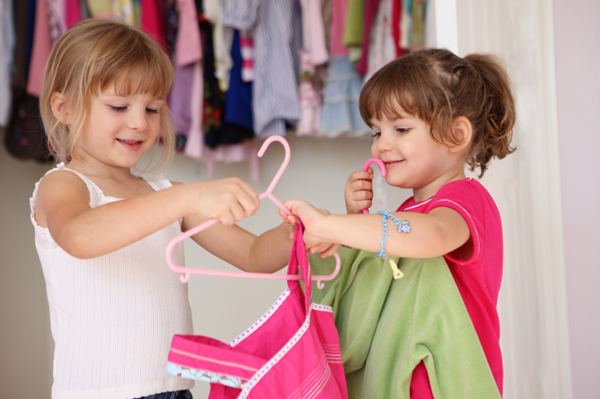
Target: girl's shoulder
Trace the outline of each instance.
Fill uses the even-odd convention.
[[[89,197],[90,202],[102,196],[102,192],[96,184],[84,175],[71,169],[67,168],[65,164],[61,162],[52,169],[46,172],[44,176],[36,183],[32,198],[38,197],[40,191],[44,192],[46,188],[60,186],[72,188],[79,191],[86,196]]]
[[[453,197],[457,196],[460,197],[483,198],[491,197],[486,188],[476,179],[469,177],[463,179],[452,181],[440,188],[433,198],[436,199],[448,197]]]

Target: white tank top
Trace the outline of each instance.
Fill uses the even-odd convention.
[[[191,312],[187,292],[187,285],[179,282],[179,275],[169,269],[165,260],[166,246],[172,238],[181,233],[181,220],[127,247],[106,255],[86,260],[74,258],[57,245],[47,229],[38,225],[33,217],[39,181],[30,200],[31,219],[35,229],[35,242],[45,279],[50,312],[51,329],[55,345],[52,399],[113,399],[135,398],[157,393],[191,388],[194,382],[170,375],[166,371],[167,358],[173,334],[192,334]],[[90,195],[90,206],[94,208],[120,199],[104,195],[97,185],[81,174],[66,168],[62,163],[47,173],[59,170],[67,170],[77,174],[87,185]],[[147,181],[155,191],[171,187],[171,183],[161,175]],[[183,245],[179,244],[172,250],[175,264],[184,265]]]

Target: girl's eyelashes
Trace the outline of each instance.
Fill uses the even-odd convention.
[[[408,133],[411,129],[412,128],[406,127],[399,127],[395,129],[396,132],[402,134]],[[376,131],[372,133],[372,137],[375,139],[379,137],[380,137],[381,133]]]
[[[121,106],[109,105],[110,109],[116,112],[122,112],[128,109],[128,107],[126,106]],[[159,113],[159,109],[157,108],[145,108],[146,112],[152,114],[157,114]]]

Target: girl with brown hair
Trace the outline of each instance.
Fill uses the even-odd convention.
[[[511,147],[512,131],[515,121],[515,107],[508,77],[496,58],[488,55],[470,55],[463,58],[443,49],[426,49],[394,60],[375,73],[363,87],[360,98],[360,109],[363,119],[373,130],[372,156],[382,161],[387,174],[385,180],[391,186],[412,190],[413,195],[392,213],[382,212],[378,215],[364,215],[361,211],[372,206],[372,169],[351,173],[345,188],[345,198],[348,215],[324,215],[303,201],[289,201],[285,203],[306,227],[305,240],[311,244],[323,242],[339,244],[378,254],[381,266],[389,257],[412,258],[442,257],[451,273],[474,328],[495,384],[501,395],[503,376],[502,359],[499,342],[499,321],[496,308],[502,274],[503,244],[500,216],[494,201],[486,189],[475,179],[466,177],[465,167],[479,171],[479,177],[483,176],[493,158],[503,158],[515,150]],[[358,397],[374,390],[388,390],[376,397],[396,397],[433,398],[432,390],[447,398],[440,383],[452,367],[445,367],[441,361],[435,361],[435,354],[422,349],[428,345],[421,343],[410,349],[421,356],[413,371],[409,370],[409,382],[390,381],[385,389],[379,384],[369,384],[368,379],[383,371],[363,371],[374,364],[373,360],[364,367],[355,381],[347,374],[348,380],[353,387],[362,387],[360,392],[354,391],[349,386],[350,396]],[[388,260],[395,277],[402,276],[393,259]],[[416,316],[404,327],[414,331]],[[337,330],[348,329],[348,325],[339,325]],[[351,292],[351,287],[346,285],[346,292]]]

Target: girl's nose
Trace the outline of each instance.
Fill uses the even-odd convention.
[[[377,150],[377,151],[382,152],[390,151],[391,149],[391,143],[387,135],[382,132],[381,131],[379,138],[375,140],[374,144]]]
[[[145,130],[148,125],[147,114],[145,108],[141,111],[131,112],[130,117],[128,124],[129,128],[133,130]]]

